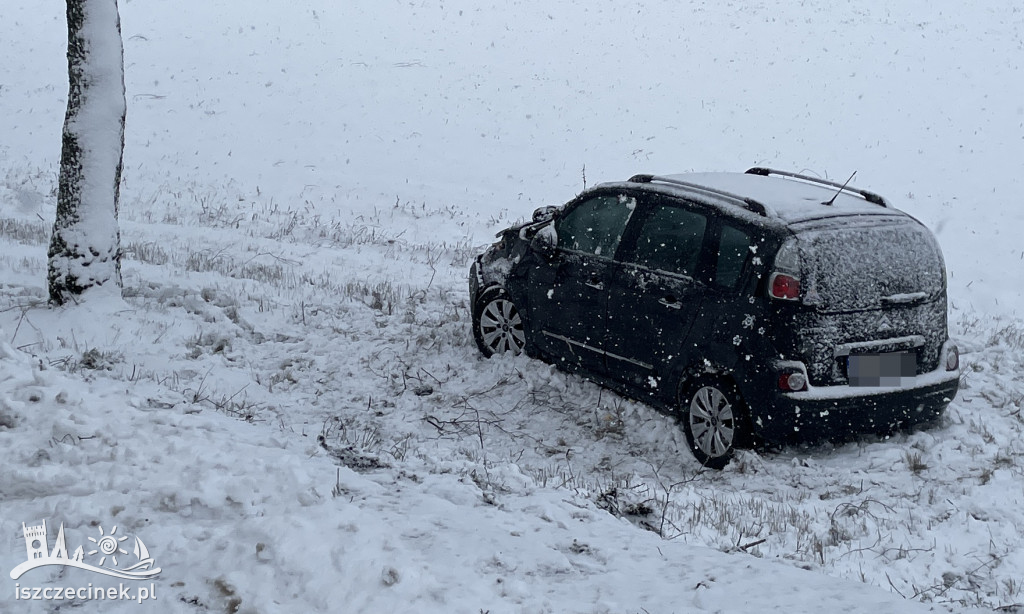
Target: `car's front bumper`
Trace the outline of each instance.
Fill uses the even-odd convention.
[[[480,270],[480,256],[477,256],[472,263],[470,269],[468,281],[469,281],[469,288],[470,302],[471,310],[477,298],[478,294],[483,282]]]
[[[829,439],[846,439],[853,435],[890,433],[896,430],[936,420],[954,398],[959,388],[959,371],[946,371],[942,369],[917,376],[911,381],[896,387],[865,387],[839,386],[815,387],[799,392],[779,392],[766,402],[764,407],[752,407],[754,429],[763,440],[774,443]]]

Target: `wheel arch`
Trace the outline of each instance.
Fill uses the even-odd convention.
[[[534,356],[533,342],[528,311],[521,300],[505,286],[499,283],[493,283],[477,291],[471,299],[470,313],[471,317],[470,325],[478,347],[485,356],[491,356],[489,352],[485,350],[480,322],[485,306],[494,299],[505,298],[515,307],[522,325],[523,345],[522,350],[530,356]]]
[[[471,297],[471,307],[474,317],[476,317],[483,302],[487,298],[492,294],[498,294],[503,293],[508,294],[507,290],[504,286],[497,282],[492,282],[487,285],[482,287],[477,291],[475,296]]]
[[[724,380],[742,392],[741,380],[736,376],[735,365],[739,359],[728,360],[714,359],[707,357],[701,357],[688,364],[678,366],[675,381],[675,397],[671,400],[677,404],[683,401],[683,396],[690,387],[699,379],[711,376]]]
[[[737,396],[741,406],[737,408],[739,417],[743,424],[743,435],[737,443],[738,447],[746,447],[755,446],[758,440],[755,411],[748,393],[749,387],[745,385],[744,379],[735,367],[739,360],[730,361],[716,360],[701,358],[681,369],[676,381],[675,396],[671,401],[672,414],[679,418],[683,413],[683,405],[689,402],[688,393],[701,381],[710,379],[719,381],[730,388]]]

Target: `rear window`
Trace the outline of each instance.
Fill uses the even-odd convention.
[[[929,230],[914,222],[908,220],[890,221],[881,224],[808,231],[798,234],[804,302],[828,311],[871,309],[930,298],[942,290],[944,281],[943,264],[939,248]]]

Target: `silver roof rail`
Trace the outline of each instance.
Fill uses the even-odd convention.
[[[687,188],[691,190],[723,198],[741,206],[747,210],[764,217],[768,216],[766,207],[761,203],[753,199],[722,190],[684,181],[670,177],[647,174],[638,174],[629,179],[629,183],[647,183],[658,182]]]
[[[841,184],[828,180],[810,176],[791,172],[762,167],[754,167],[747,170],[746,174],[765,176],[776,175],[832,187],[840,191],[855,194],[863,198],[868,202],[884,207],[888,207],[888,204],[884,197],[872,192]]]

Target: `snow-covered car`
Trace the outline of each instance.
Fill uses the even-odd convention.
[[[936,421],[953,398],[959,386],[959,353],[948,337],[945,266],[938,243],[926,227],[876,194],[814,177],[755,167],[744,173],[696,173],[666,176],[638,175],[625,182],[602,184],[584,192],[564,206],[537,209],[531,221],[500,232],[496,243],[472,263],[470,279],[474,336],[483,355],[526,352],[678,416],[693,454],[705,466],[723,468],[736,449],[756,442],[779,443],[864,433],[882,433]]]

